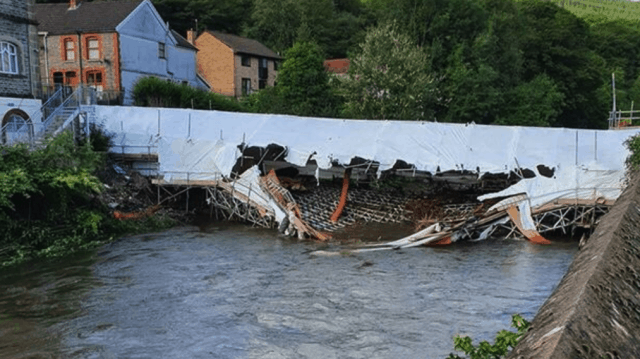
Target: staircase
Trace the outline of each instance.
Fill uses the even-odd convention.
[[[43,146],[45,138],[57,135],[72,124],[80,115],[80,105],[95,105],[95,93],[93,89],[80,86],[69,95],[69,88],[60,88],[39,110],[42,115],[43,121],[39,123],[30,123],[17,135],[13,132],[9,143],[5,134],[11,130],[10,123],[3,127],[0,133],[3,136],[1,142],[8,145],[23,142],[29,143],[33,146],[38,147]],[[40,118],[38,113],[30,114],[30,118]]]
[[[74,119],[78,116],[79,108],[76,106],[65,106],[67,107],[62,107],[60,112],[53,114],[53,118],[51,118],[51,121],[45,129],[42,137],[46,138],[46,137],[58,134],[62,130],[64,129],[63,126],[66,122]]]

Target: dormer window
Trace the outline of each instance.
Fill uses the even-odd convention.
[[[18,69],[17,50],[16,46],[10,43],[6,42],[0,42],[0,73],[11,74],[18,74],[19,70]]]
[[[73,39],[65,39],[64,42],[65,57],[65,61],[74,61],[75,59],[75,44]]]
[[[99,42],[98,38],[93,37],[87,39],[87,45],[88,59],[93,60],[99,60],[100,58],[100,51]]]

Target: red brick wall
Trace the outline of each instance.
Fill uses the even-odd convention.
[[[234,64],[234,55],[232,50],[209,33],[203,32],[195,41],[195,45],[199,50],[197,54],[197,62],[198,70],[211,86],[211,91],[229,96],[236,96],[236,88],[234,80],[235,67]]]
[[[42,78],[48,78],[51,85],[54,83],[54,73],[59,72],[66,73],[72,70],[76,75],[75,80],[70,84],[75,85],[86,82],[86,76],[88,71],[98,71],[102,73],[103,87],[104,90],[120,90],[119,57],[118,46],[118,37],[116,33],[88,33],[86,34],[81,34],[81,45],[78,44],[78,34],[70,35],[48,36],[47,40],[48,44],[47,55],[49,72],[44,74],[45,66],[41,66],[42,74]],[[99,58],[94,60],[89,60],[89,53],[88,40],[95,37],[99,42]],[[74,60],[66,61],[66,55],[65,40],[72,40],[74,44]],[[82,57],[82,73],[80,73],[80,54]]]

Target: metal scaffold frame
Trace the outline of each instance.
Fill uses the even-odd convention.
[[[237,186],[245,186],[236,180],[229,180],[217,172],[208,174],[200,173],[170,172],[173,173],[186,174],[186,180],[177,180],[170,182],[165,182],[161,179],[157,179],[152,182],[157,185],[158,205],[176,198],[180,195],[186,194],[186,212],[189,212],[189,191],[194,188],[204,189],[206,195],[205,200],[210,207],[209,214],[212,218],[252,223],[255,227],[274,228],[276,224],[274,214],[257,204],[252,198],[261,197],[249,186],[247,195],[235,190]],[[192,175],[211,175],[215,176],[213,180],[191,180]],[[166,197],[162,198],[164,193]]]

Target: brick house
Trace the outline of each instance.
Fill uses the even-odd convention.
[[[97,88],[99,96],[123,93],[125,105],[133,103],[131,91],[139,77],[152,76],[203,88],[203,83],[196,74],[196,48],[175,32],[170,30],[149,0],[128,0],[83,2],[71,0],[68,4],[36,4],[36,18],[39,23],[40,53],[41,72],[44,86],[68,85],[75,86],[82,83]]]
[[[5,126],[10,123],[15,124],[14,129],[21,127],[25,122],[33,120],[38,122],[40,117],[39,112],[41,101],[37,98],[39,87],[38,55],[36,20],[33,12],[34,0],[1,0],[0,5],[0,117],[2,121],[0,127],[6,130]],[[6,135],[3,130],[2,136],[3,140]]]
[[[283,59],[276,53],[257,41],[239,36],[213,31],[205,31],[196,38],[194,43],[199,51],[197,57],[198,70],[211,86],[211,91],[225,95],[239,97],[243,95],[268,86],[274,86],[279,62]],[[189,32],[188,39],[193,41],[194,36],[193,32]]]

